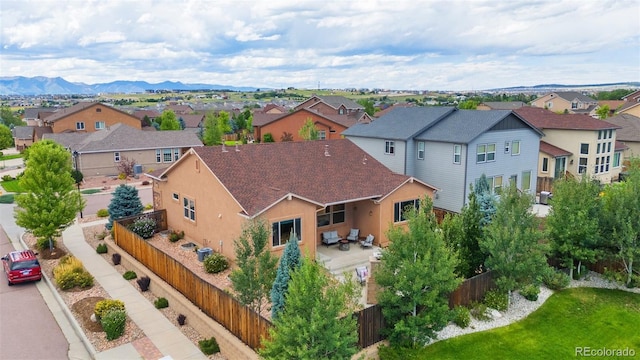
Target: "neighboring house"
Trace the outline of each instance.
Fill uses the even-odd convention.
[[[316,95],[304,101],[294,108],[293,110],[308,109],[327,116],[337,115],[346,116],[355,120],[354,123],[365,122],[369,122],[373,119],[364,111],[364,107],[354,101],[342,96],[320,96]]]
[[[199,129],[204,126],[205,114],[181,114],[175,116],[179,119],[177,120],[181,119],[184,121],[185,129]]]
[[[54,112],[57,108],[47,107],[39,107],[37,108],[25,108],[23,119],[26,122],[27,126],[42,126],[40,119],[40,114],[43,113],[48,115]]]
[[[623,114],[632,115],[638,117],[640,117],[640,102],[628,101],[625,102],[625,103],[618,108],[616,114]]]
[[[438,188],[433,206],[458,213],[467,201],[470,188],[484,173],[495,191],[510,183],[525,192],[535,192],[537,161],[541,132],[510,110],[459,110],[453,107],[415,107],[395,109],[386,115],[369,124],[358,124],[345,131],[343,135],[394,171],[415,177]]]
[[[618,109],[625,105],[625,101],[619,100],[599,100],[598,103],[598,107],[594,110],[592,114],[588,114],[591,116],[595,118],[599,118],[599,117],[596,112],[600,107],[608,106],[609,108],[609,112],[607,116],[610,117],[614,115]]]
[[[150,122],[152,122],[158,117],[161,115],[158,111],[154,110],[137,110],[133,112],[133,116],[141,120],[141,121],[144,120],[145,116],[149,119]]]
[[[534,107],[547,109],[556,113],[564,113],[565,111],[572,114],[579,113],[589,114],[598,104],[597,100],[578,92],[552,92],[541,97],[531,102],[531,106]]]
[[[16,150],[20,151],[24,150],[33,144],[34,126],[17,126],[11,129],[14,140],[14,145],[15,143]]]
[[[557,156],[551,154],[541,153],[541,161],[540,174],[547,158],[548,168],[553,170],[553,178],[558,178],[560,174],[567,172],[578,178],[585,174],[598,180],[602,183],[609,183],[617,180],[621,169],[621,156],[624,146],[616,141],[617,125],[582,114],[557,114],[549,110],[531,107],[526,107],[514,111],[542,131],[544,135],[544,141],[569,154]],[[545,176],[549,177],[552,173],[549,171]]]
[[[109,128],[98,132],[86,133],[75,132],[46,134],[43,139],[51,139],[59,143],[74,154],[74,165],[86,176],[117,176],[120,172],[118,165],[123,159],[134,160],[137,165],[141,165],[143,171],[150,171],[154,169],[165,168],[178,160],[189,148],[202,146],[201,142],[194,133],[182,131],[160,131],[152,132],[136,129],[123,124],[115,124]]]
[[[627,147],[623,154],[623,159],[627,160],[632,157],[640,157],[640,117],[635,116],[628,114],[620,114],[607,119],[605,120],[609,123],[619,126],[620,128],[616,130],[616,140]]]
[[[287,110],[285,107],[275,104],[268,104],[263,107],[263,108],[256,111],[253,113],[258,113],[258,112],[266,114],[283,114],[287,112]]]
[[[306,121],[310,119],[314,124],[318,132],[318,139],[322,140],[327,139],[336,139],[340,138],[343,131],[357,123],[356,118],[345,115],[325,115],[309,109],[301,108],[291,113],[281,114],[255,114],[252,122],[254,138],[264,142],[264,134],[271,134],[276,142],[282,141],[285,134],[290,134],[292,141],[299,141],[303,140],[299,133]]]
[[[103,130],[116,124],[120,123],[136,129],[141,129],[141,120],[125,112],[98,102],[81,102],[68,108],[61,109],[55,112],[43,119],[43,125],[51,127],[53,133],[76,132],[81,132],[88,133]]]
[[[163,109],[166,110],[171,110],[177,115],[182,115],[191,114],[193,113],[193,109],[191,106],[187,105],[182,105],[173,103],[168,105]]]
[[[302,252],[315,258],[317,246],[321,246],[322,232],[335,231],[344,239],[351,228],[358,228],[362,237],[372,233],[375,237],[375,244],[384,246],[388,244],[387,232],[392,225],[407,225],[400,210],[426,196],[432,196],[434,188],[412,177],[394,173],[346,139],[332,140],[252,144],[235,147],[216,146],[191,149],[178,161],[167,169],[149,174],[154,180],[153,188],[155,209],[166,209],[168,228],[185,232],[186,239],[211,248],[231,259],[235,259],[234,242],[241,236],[243,228],[253,219],[261,219],[266,222],[270,233],[270,250],[279,256],[293,232],[298,239]]]
[[[509,101],[507,102],[484,102],[479,104],[476,108],[476,110],[514,110],[527,105],[523,102],[519,101]]]
[[[636,102],[636,103],[640,102],[640,90],[637,90],[623,97],[622,100],[626,102]]]

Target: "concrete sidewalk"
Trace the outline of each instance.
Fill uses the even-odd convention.
[[[106,262],[85,240],[82,227],[76,223],[65,230],[62,235],[63,241],[69,252],[82,261],[86,269],[94,276],[96,281],[104,288],[111,298],[122,300],[125,304],[127,314],[145,334],[146,338],[102,352],[96,354],[94,349],[92,356],[97,360],[118,359],[208,359],[205,355],[177,328],[136,289],[117,272],[115,268]],[[93,348],[89,343],[88,348]],[[137,349],[134,343],[139,345]]]

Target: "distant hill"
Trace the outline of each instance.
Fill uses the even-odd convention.
[[[560,91],[583,90],[591,89],[592,90],[607,91],[615,89],[625,88],[640,88],[640,82],[620,82],[618,83],[586,84],[575,85],[557,84],[545,84],[530,86],[522,86],[502,88],[490,89],[489,91],[525,92],[532,92],[553,91],[555,90]]]
[[[256,91],[256,88],[206,84],[186,84],[179,82],[166,81],[161,83],[153,84],[143,81],[116,81],[108,83],[89,84],[69,82],[62,78],[58,77],[54,78],[42,77],[25,77],[18,76],[14,77],[0,77],[0,95],[43,95],[47,94],[66,95],[78,94],[79,95],[88,95],[104,93],[142,93],[151,90],[157,91],[165,90],[169,91],[188,90],[225,90],[243,92]]]

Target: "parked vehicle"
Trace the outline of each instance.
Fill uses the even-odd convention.
[[[6,274],[9,286],[18,283],[30,281],[40,281],[42,277],[40,264],[36,256],[37,254],[30,250],[25,250],[23,251],[13,251],[1,258],[3,265],[4,271]]]

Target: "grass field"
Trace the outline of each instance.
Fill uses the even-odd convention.
[[[380,350],[380,360],[397,359],[565,359],[576,358],[577,348],[605,349],[633,349],[636,357],[640,357],[640,295],[623,291],[587,288],[573,288],[554,293],[539,309],[523,320],[505,327],[458,337],[442,341],[418,350],[384,348]]]
[[[19,180],[15,179],[14,180],[4,181],[0,182],[0,184],[4,189],[6,192],[21,193],[23,192],[22,188],[19,185]]]
[[[0,161],[9,160],[13,159],[22,158],[23,156],[23,154],[9,154],[11,155],[6,155],[0,156]],[[2,152],[1,150],[0,152]]]

